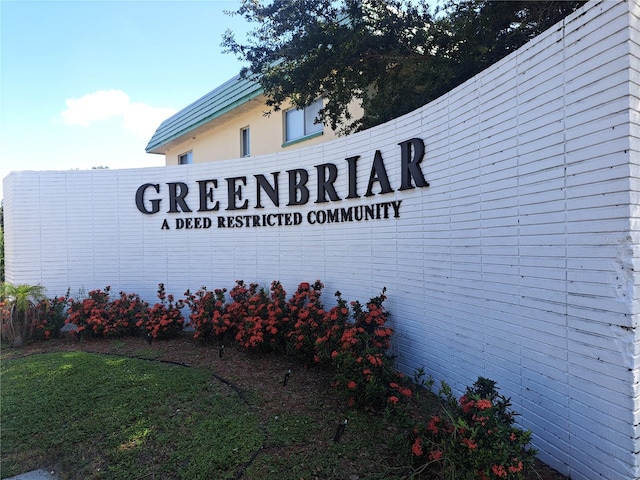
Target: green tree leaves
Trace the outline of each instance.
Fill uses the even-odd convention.
[[[268,105],[277,110],[289,99],[297,107],[307,106],[319,97],[326,101],[318,120],[345,134],[380,124],[409,112],[447,92],[516,49],[579,7],[584,1],[526,1],[448,0],[443,9],[432,9],[425,0],[244,0],[239,9],[229,14],[243,16],[248,22],[257,24],[245,43],[238,42],[231,31],[225,32],[222,47],[250,65],[241,74],[256,77],[268,96]],[[365,109],[362,116],[353,111],[353,102]]]

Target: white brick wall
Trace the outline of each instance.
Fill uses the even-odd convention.
[[[640,7],[637,1],[594,1],[499,63],[439,99],[398,120],[352,136],[310,148],[265,157],[173,167],[113,171],[17,172],[4,179],[7,264],[7,280],[16,283],[42,283],[51,295],[105,287],[139,293],[152,302],[159,281],[176,295],[201,286],[231,288],[237,278],[266,285],[278,278],[291,293],[299,282],[320,279],[325,283],[327,305],[338,288],[346,299],[364,301],[388,287],[388,307],[396,333],[394,345],[399,367],[409,373],[423,365],[436,379],[444,379],[459,392],[481,375],[494,379],[503,393],[511,397],[523,427],[531,429],[542,459],[574,479],[640,479],[639,444],[640,405],[637,328],[639,309],[640,159]],[[265,201],[266,208],[241,213],[301,212],[402,200],[399,219],[288,227],[216,229],[215,218],[231,212],[213,212],[214,226],[207,230],[174,230],[173,219],[187,214],[167,214],[166,182],[183,181],[190,186],[189,202],[197,217],[197,180],[219,178],[217,197],[225,207],[226,177],[247,175],[244,193],[253,208],[255,196],[253,174],[280,171],[280,210]],[[287,208],[287,169],[306,168],[314,186],[317,164],[335,163],[341,171],[335,186],[342,198],[347,194],[346,157],[360,154],[358,188],[361,199],[315,204],[313,186],[308,205]],[[431,187],[400,191],[399,142],[416,137],[424,140],[427,154],[421,166]],[[161,213],[143,216],[134,205],[135,190],[144,183],[161,183],[165,193]],[[382,153],[394,193],[364,198],[375,150]],[[168,218],[173,230],[160,231],[163,218]]]

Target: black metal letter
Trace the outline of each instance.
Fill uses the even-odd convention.
[[[357,194],[357,172],[356,163],[360,156],[354,156],[346,159],[348,166],[348,174],[349,192],[346,198],[357,198],[361,197]]]
[[[317,186],[317,199],[314,203],[324,203],[330,201],[326,199],[326,195],[328,192],[331,201],[339,201],[340,199],[336,192],[333,184],[337,178],[338,172],[336,165],[332,163],[328,163],[315,166],[318,175]],[[328,169],[328,179],[326,175]]]
[[[372,191],[373,185],[377,181],[380,185],[381,189],[379,193],[384,194],[395,191],[391,188],[383,159],[379,150],[376,150],[369,179],[367,190],[365,194],[366,197],[374,195]]]
[[[279,172],[273,172],[274,186],[271,186],[264,175],[254,175],[257,181],[256,204],[256,208],[264,208],[261,203],[260,190],[264,190],[267,195],[271,200],[275,207],[279,206],[278,178]]]
[[[184,212],[191,212],[191,209],[187,205],[184,199],[188,193],[188,188],[186,184],[182,182],[170,182],[166,184],[169,186],[169,203],[170,207],[168,213],[175,213],[180,211]],[[180,210],[178,208],[179,205]]]
[[[212,179],[210,180],[201,180],[197,181],[199,188],[200,206],[198,210],[199,212],[208,211],[215,211],[219,210],[219,203],[217,200],[212,207],[208,207],[208,202],[214,202],[214,189],[217,188],[217,179]],[[212,183],[214,187],[207,189],[207,188],[207,183]]]
[[[159,212],[160,208],[161,199],[156,199],[150,200],[151,206],[150,210],[146,209],[144,203],[144,196],[147,188],[152,187],[158,194],[160,191],[160,184],[155,184],[147,183],[142,185],[137,189],[135,199],[137,208],[141,213],[146,214],[154,214]]]
[[[289,178],[289,202],[286,206],[299,205],[303,205],[307,203],[309,198],[309,191],[306,185],[308,178],[308,171],[302,169],[287,170]],[[298,190],[300,193],[300,200],[298,200]],[[297,180],[299,175],[299,181]]]
[[[401,186],[399,190],[413,189],[412,177],[415,182],[415,186],[420,187],[428,187],[429,185],[425,178],[419,165],[424,158],[425,148],[423,140],[418,138],[414,138],[398,144],[401,148]],[[412,146],[414,151],[413,159],[411,154]]]
[[[238,200],[242,200],[242,185],[243,185],[246,186],[246,177],[232,177],[226,179],[228,186],[228,205],[226,210],[248,209],[248,200],[245,199],[241,206],[236,206],[236,197]],[[236,181],[240,180],[243,183],[236,188]]]

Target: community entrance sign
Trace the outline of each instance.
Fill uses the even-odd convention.
[[[199,216],[175,217],[175,229],[208,229],[215,225],[219,228],[267,227],[300,225],[306,219],[307,224],[319,224],[399,218],[401,200],[312,211],[307,212],[305,216],[298,212],[256,213],[265,208],[262,198],[265,194],[269,199],[272,207],[280,207],[280,172],[273,172],[271,181],[263,174],[253,174],[255,198],[252,208],[255,213],[243,213],[249,210],[249,200],[246,196],[247,176],[235,176],[223,179],[226,186],[226,209],[231,215],[218,215],[214,221],[211,216]],[[315,166],[315,205],[362,197],[358,192],[358,155],[345,158],[346,182],[349,189],[343,197],[339,194],[336,183],[341,172],[335,163],[325,163]],[[400,191],[429,186],[419,165],[424,157],[425,147],[422,139],[414,138],[400,144]],[[288,200],[286,207],[305,206],[310,200],[309,171],[303,167],[287,170]],[[365,197],[390,194],[395,191],[391,185],[382,154],[378,149],[374,155],[369,171]],[[196,213],[207,214],[221,211],[220,201],[216,196],[219,182],[217,178],[196,181],[197,187]],[[163,199],[160,195],[162,187],[160,183],[145,183],[137,189],[135,199],[138,210],[147,216],[161,212]],[[168,213],[192,213],[196,207],[188,205],[187,198],[191,189],[186,182],[166,182]],[[172,228],[166,216],[161,223],[161,230],[168,230]]]
[[[511,398],[522,428],[530,429],[542,460],[574,479],[640,479],[638,416],[640,410],[638,338],[639,286],[640,99],[640,5],[635,1],[593,1],[506,58],[432,103],[392,122],[317,146],[264,156],[168,167],[122,170],[15,172],[4,179],[6,280],[16,284],[43,284],[49,296],[109,286],[115,291],[135,292],[153,302],[158,282],[175,295],[204,286],[210,289],[228,287],[239,279],[266,285],[278,279],[289,292],[302,281],[322,280],[328,292],[340,289],[346,298],[371,298],[385,287],[398,367],[409,374],[422,367],[437,380],[443,379],[459,392],[480,376],[496,380],[501,393]]]

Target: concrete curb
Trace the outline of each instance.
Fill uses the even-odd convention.
[[[35,470],[5,479],[6,480],[58,480],[58,478],[53,472],[49,472],[45,470],[39,469],[40,470]]]

